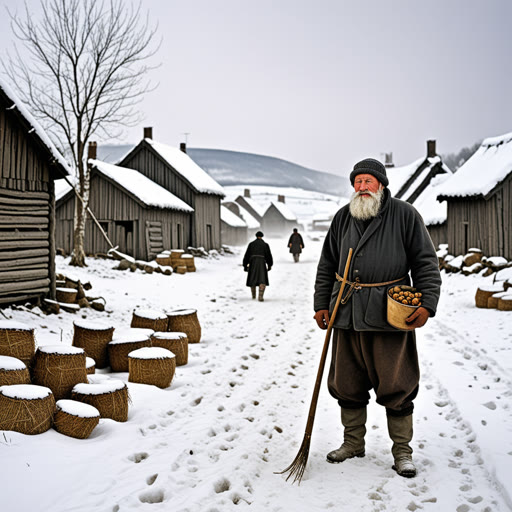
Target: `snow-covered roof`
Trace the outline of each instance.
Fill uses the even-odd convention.
[[[425,158],[423,157],[405,166],[388,168],[386,169],[386,173],[389,181],[388,188],[393,196],[395,196],[416,171],[420,165],[424,162]]]
[[[232,227],[248,227],[244,220],[239,217],[226,207],[221,204],[220,211],[220,217],[223,222]]]
[[[238,196],[243,198],[250,207],[262,218],[265,212],[268,207],[269,206],[265,207],[261,205],[253,199],[249,197],[242,196]]]
[[[251,229],[259,229],[261,226],[260,222],[253,216],[252,217],[251,213],[238,203],[235,203],[238,205],[240,216],[245,222],[246,223],[248,228]]]
[[[277,209],[286,220],[291,221],[296,221],[297,219],[296,215],[286,206],[286,204],[279,201],[272,201],[271,204],[272,205]]]
[[[400,198],[405,201],[408,201],[413,194],[424,181],[434,166],[441,163],[441,158],[438,156],[431,158],[427,158],[428,163],[415,180],[411,184],[408,188]],[[451,171],[447,171],[451,174]]]
[[[13,104],[10,109],[16,108],[27,122],[33,127],[29,132],[30,133],[34,131],[43,144],[47,147],[55,161],[58,162],[67,174],[71,174],[71,170],[64,158],[56,148],[39,123],[30,113],[27,108],[14,91],[5,81],[4,79],[0,77],[0,88]]]
[[[441,202],[437,201],[437,197],[442,189],[441,185],[451,178],[451,173],[436,175],[427,187],[417,198],[414,202],[414,207],[418,210],[427,226],[432,225],[441,224],[447,220],[447,204],[445,201]]]
[[[200,167],[185,153],[178,148],[172,147],[162,143],[156,142],[154,140],[146,138],[145,141],[152,146],[155,151],[170,165],[190,183],[198,192],[225,197],[225,193],[221,185],[218,183]]]
[[[448,182],[444,184],[443,189],[438,197],[442,198],[476,196],[485,196],[489,193],[512,172],[512,132],[504,135],[485,139],[477,150],[458,170]]]
[[[136,170],[126,168],[96,160],[90,159],[89,163],[105,176],[116,182],[146,205],[151,207],[166,208],[188,212],[192,212],[194,210],[183,201],[167,190],[154,182]]]

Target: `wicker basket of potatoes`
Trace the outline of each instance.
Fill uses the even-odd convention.
[[[422,303],[422,293],[415,288],[405,285],[389,287],[387,299],[387,320],[389,324],[398,329],[405,330],[411,330],[414,328],[405,323],[405,319],[411,315]]]

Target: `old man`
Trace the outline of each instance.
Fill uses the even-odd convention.
[[[412,459],[413,416],[414,402],[419,386],[419,368],[414,329],[421,327],[435,314],[440,292],[441,281],[435,249],[421,217],[411,204],[391,197],[385,167],[378,160],[366,159],[355,165],[350,177],[354,192],[349,204],[339,210],[333,219],[324,243],[317,271],[314,300],[315,320],[320,328],[326,329],[340,285],[335,273],[342,275],[349,250],[354,249],[348,276],[348,282],[357,283],[356,287],[346,286],[344,303],[339,309],[333,325],[332,357],[328,378],[328,389],[340,406],[344,437],[341,447],[328,453],[327,462],[340,463],[348,458],[365,456],[366,408],[370,398],[369,390],[373,388],[378,403],[386,408],[388,430],[392,443],[393,467],[403,478],[416,476],[416,468]],[[416,309],[406,321],[412,330],[399,330],[388,324],[386,315],[387,289],[393,285],[409,285],[413,285],[423,293],[422,306]]]

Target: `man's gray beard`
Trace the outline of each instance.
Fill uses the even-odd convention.
[[[372,192],[366,192],[371,196],[365,198],[360,196],[360,192],[354,192],[351,198],[349,207],[351,215],[358,220],[368,220],[374,218],[378,213],[382,202],[383,194],[383,188],[374,193]]]

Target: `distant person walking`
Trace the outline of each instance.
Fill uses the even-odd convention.
[[[263,241],[263,233],[259,230],[256,234],[256,239],[249,244],[243,259],[243,263],[244,271],[248,272],[246,285],[251,287],[252,298],[256,299],[256,287],[259,287],[258,300],[263,301],[264,290],[269,284],[268,277],[268,273],[273,265],[273,258],[268,244]]]
[[[290,249],[289,253],[292,253],[295,262],[299,262],[299,258],[303,248],[304,248],[304,244],[302,236],[298,233],[298,229],[294,227],[292,235],[289,237],[288,246]]]

